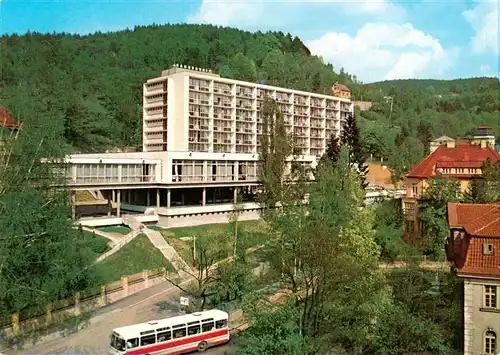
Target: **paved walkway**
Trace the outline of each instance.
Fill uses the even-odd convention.
[[[97,258],[96,262],[99,262],[116,253],[117,252],[124,246],[141,234],[141,232],[139,231],[132,231],[119,240],[111,249]]]
[[[172,265],[178,273],[181,279],[185,279],[194,273],[192,269],[180,256],[177,252],[172,246],[168,244],[163,236],[160,232],[147,228],[143,228],[143,232],[147,235],[151,243],[157,248]]]

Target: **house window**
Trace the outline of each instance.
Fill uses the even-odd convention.
[[[457,174],[464,174],[464,168],[457,168],[456,170]]]
[[[493,309],[497,308],[497,286],[485,285],[484,288],[484,307],[487,308],[493,308]]]
[[[405,221],[405,227],[406,233],[411,234],[415,232],[415,222],[410,220],[406,220],[408,221]]]
[[[414,213],[415,208],[415,204],[414,203],[410,203],[406,202],[404,204],[404,213],[406,214],[410,214]]]
[[[497,339],[496,334],[495,332],[491,330],[487,330],[485,334],[484,341],[484,353],[487,354],[496,354],[497,344]]]
[[[494,254],[494,248],[493,244],[489,243],[483,243],[483,255],[490,255],[490,256]]]
[[[417,184],[413,184],[412,186],[412,190],[413,196],[417,196],[418,194],[418,186]]]

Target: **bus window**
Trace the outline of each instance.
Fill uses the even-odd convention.
[[[216,328],[219,329],[227,327],[227,320],[225,319],[221,320],[216,321]]]
[[[183,329],[177,329],[173,330],[173,338],[175,339],[183,337],[187,336],[186,335],[186,328],[181,328]]]
[[[127,340],[127,349],[131,349],[139,346],[139,340],[138,338],[135,338]]]
[[[162,342],[167,341],[171,339],[171,334],[170,330],[166,331],[157,333],[157,340],[158,342]]]
[[[140,342],[141,346],[143,346],[155,344],[156,340],[156,335],[148,335],[146,336],[142,336]]]
[[[116,334],[114,332],[111,336],[110,343],[111,347],[112,347],[120,351],[124,351],[125,349],[125,341]]]
[[[212,330],[213,328],[214,330],[214,323],[212,320],[211,322],[205,323],[202,324],[202,331],[204,332],[208,332]]]
[[[198,324],[196,325],[192,325],[188,327],[188,335],[192,335],[200,333],[200,325]]]

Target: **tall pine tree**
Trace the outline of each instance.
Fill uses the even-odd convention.
[[[332,134],[328,140],[326,145],[326,149],[324,154],[320,159],[318,166],[318,168],[325,165],[333,165],[339,160],[341,148],[339,139],[336,135]]]
[[[425,156],[429,155],[430,153],[430,143],[432,139],[432,133],[431,128],[429,123],[422,121],[421,120],[419,124],[417,127],[417,134],[418,138],[422,143],[424,147],[424,152]]]
[[[341,138],[341,144],[346,145],[349,149],[349,166],[356,171],[359,175],[361,179],[362,183],[362,187],[365,188],[369,184],[365,183],[367,172],[368,174],[368,168],[365,164],[367,157],[367,155],[365,151],[363,142],[360,135],[360,131],[357,125],[356,120],[353,114],[349,114],[347,118],[343,128],[343,132]]]
[[[464,198],[466,202],[473,203],[488,203],[493,201],[494,199],[492,195],[489,190],[488,181],[481,179],[474,179],[470,184],[468,190],[464,194]]]

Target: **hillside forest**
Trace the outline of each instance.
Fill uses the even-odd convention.
[[[337,81],[346,85],[351,89],[354,99],[375,102],[370,111],[356,113],[367,155],[375,159],[384,159],[400,176],[427,153],[428,140],[444,135],[454,137],[468,135],[477,124],[487,124],[499,135],[500,86],[497,78],[462,79],[449,81],[433,80],[401,80],[364,84],[341,68],[335,68],[320,57],[313,55],[299,38],[280,32],[250,32],[207,25],[155,25],[112,33],[96,33],[88,36],[32,33],[0,37],[2,75],[0,79],[0,104],[26,124],[51,127],[52,135],[58,137],[66,152],[96,152],[118,147],[141,147],[142,83],[176,63],[210,69],[226,77],[321,93],[331,93],[331,84]]]

